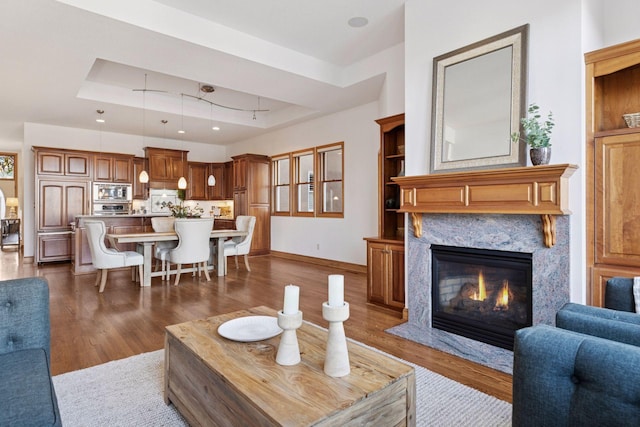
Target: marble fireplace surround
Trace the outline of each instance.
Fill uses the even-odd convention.
[[[497,200],[487,212],[475,205],[464,211],[464,205],[474,197],[473,187],[481,187],[483,198],[492,193],[482,180],[483,176],[495,177],[493,171],[480,172],[480,180],[477,173],[439,174],[435,187],[430,177],[406,177],[406,184],[399,181],[402,196],[401,209],[412,214],[407,235],[407,281],[408,321],[387,331],[393,334],[462,357],[507,373],[512,373],[513,352],[433,328],[431,324],[431,244],[532,253],[532,284],[533,324],[554,324],[556,311],[570,298],[570,221],[565,204],[568,197],[567,180],[576,168],[568,164],[554,167],[513,168],[515,175],[528,176],[522,182],[513,184],[513,176],[504,173],[507,169],[498,171],[506,180],[491,181]],[[450,207],[431,196],[443,193],[437,183],[454,183],[453,194],[460,194],[462,198],[454,197]],[[517,199],[514,204],[504,200],[505,192],[501,185],[508,185]],[[530,172],[521,169],[547,168],[553,176],[535,171],[538,176],[532,181]],[[430,197],[419,197],[420,188],[428,190]],[[446,199],[451,200],[452,188],[445,188]],[[505,213],[495,213],[496,205],[502,205]],[[549,224],[553,225],[552,233],[548,232]],[[464,175],[474,175],[468,181]]]

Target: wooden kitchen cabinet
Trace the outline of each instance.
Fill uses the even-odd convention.
[[[133,179],[133,155],[125,155],[105,153],[98,153],[93,156],[94,160],[93,171],[93,177],[94,181],[107,182],[128,183],[132,183]]]
[[[92,175],[91,163],[92,153],[73,150],[62,150],[52,149],[48,147],[32,147],[35,155],[35,169],[37,175],[52,175],[72,177],[85,177],[90,179]]]
[[[38,182],[38,216],[37,231],[71,231],[70,223],[74,221],[76,216],[89,214],[91,207],[91,196],[90,181],[66,181],[58,180],[40,179]]]
[[[37,179],[38,191],[36,201],[36,211],[37,215],[36,228],[37,239],[36,252],[36,263],[55,261],[72,260],[72,240],[73,236],[71,224],[77,216],[89,214],[91,207],[91,181],[80,181],[48,179]]]
[[[640,128],[629,128],[622,115],[640,112],[640,39],[585,54],[586,72],[586,173],[587,205],[586,214],[587,303],[596,306],[603,306],[607,278],[616,276],[631,277],[640,276],[640,242],[637,238],[640,233],[640,224],[637,220],[637,214],[640,210],[640,191],[636,184],[640,178],[638,166],[640,159]]]
[[[253,235],[250,255],[268,254],[270,250],[270,169],[271,162],[268,156],[248,154],[233,157],[234,197],[234,216],[243,215],[256,216],[256,224]]]
[[[233,199],[234,184],[233,179],[233,161],[229,161],[224,163],[224,177],[225,181],[224,188],[225,199]]]
[[[187,186],[186,197],[187,200],[208,200],[208,188],[207,181],[209,169],[209,164],[200,162],[188,162]]]
[[[209,175],[213,175],[216,181],[214,186],[207,186],[208,192],[208,198],[211,200],[223,200],[233,198],[231,197],[227,197],[226,188],[226,184],[227,178],[225,175],[225,163],[209,163],[209,169],[207,179]]]
[[[139,176],[142,171],[148,169],[146,159],[141,157],[133,157],[133,174],[132,178],[133,184],[133,193],[132,198],[136,200],[144,200],[148,199],[149,195],[149,188],[148,183],[141,183],[139,180]]]
[[[367,302],[376,305],[399,312],[403,312],[405,305],[404,278],[404,245],[403,241],[388,239],[367,238],[367,289]]]
[[[177,184],[180,177],[187,177],[187,155],[188,151],[167,149],[149,147],[145,147],[146,158],[148,163],[149,185],[150,188],[160,188],[177,189]]]

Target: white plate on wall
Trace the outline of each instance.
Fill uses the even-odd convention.
[[[282,329],[278,326],[276,317],[266,316],[247,316],[230,320],[220,325],[218,329],[218,333],[225,338],[236,341],[243,342],[249,342],[265,340],[276,336],[282,332]]]

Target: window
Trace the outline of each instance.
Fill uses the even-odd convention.
[[[273,200],[272,211],[273,215],[291,215],[290,206],[291,194],[290,190],[291,174],[291,157],[289,153],[284,155],[276,156],[272,156],[272,164]]]
[[[343,143],[338,143],[316,148],[319,175],[317,180],[318,186],[317,202],[320,209],[317,212],[317,216],[332,217],[343,217],[344,212],[343,182]]]
[[[294,178],[295,192],[294,196],[295,204],[293,215],[300,216],[314,216],[314,159],[314,149],[292,153],[294,173]]]
[[[272,156],[272,215],[278,216],[335,217],[344,218],[343,152],[344,142],[326,145],[274,156]]]

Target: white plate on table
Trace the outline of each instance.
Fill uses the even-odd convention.
[[[282,332],[282,329],[278,326],[276,317],[266,316],[247,316],[238,318],[225,322],[219,326],[218,333],[222,336],[228,339],[241,342],[249,342],[265,340],[276,336]]]

